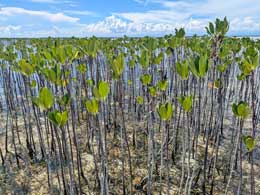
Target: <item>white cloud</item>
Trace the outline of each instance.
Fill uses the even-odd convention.
[[[178,1],[160,0],[151,0],[151,2],[156,3],[160,5],[165,9],[181,14],[183,13],[187,13],[192,16],[196,16],[213,17],[217,17],[215,16],[222,17],[227,16],[230,18],[236,17],[238,16],[242,17],[251,16],[260,16],[259,14],[260,6],[260,1],[258,0],[228,0],[230,1],[224,0],[202,0],[192,1],[182,0]]]
[[[64,0],[26,0],[34,3],[44,3],[59,4],[63,4],[78,3],[76,1]]]
[[[83,25],[81,28],[81,35],[85,35],[92,36],[90,35],[109,36],[122,36],[126,34],[129,35],[135,36],[148,35],[146,34],[153,35],[157,35],[169,33],[173,33],[175,29],[176,28],[185,27],[186,30],[196,32],[200,32],[201,29],[204,28],[204,20],[203,22],[198,20],[191,19],[185,23],[180,23],[176,22],[171,24],[169,23],[151,23],[153,22],[146,23],[142,23],[135,21],[125,21],[113,15],[112,16],[105,18],[105,20],[95,23],[87,25]]]
[[[12,34],[20,30],[21,28],[21,26],[20,25],[16,26],[12,25],[8,25],[6,26],[0,26],[1,36],[2,37],[8,37],[12,36]]]
[[[178,14],[178,13],[167,10],[150,10],[152,11],[142,12],[138,12],[120,13],[114,13],[114,15],[118,16],[136,23],[174,23],[178,21],[181,21],[189,17],[189,15],[188,13]]]
[[[144,4],[145,6],[148,5],[148,4],[150,0],[132,0],[140,4]]]
[[[30,0],[31,2],[40,3],[57,3],[57,0]]]
[[[79,6],[79,2],[74,0],[26,0],[31,2],[34,3],[39,3],[54,4],[64,4],[71,7],[75,7]],[[25,0],[21,0],[19,1],[23,1]]]
[[[234,19],[230,21],[230,30],[233,31],[237,31],[244,32],[242,33],[247,34],[251,32],[258,32],[259,35],[260,31],[260,23],[259,21],[255,21],[252,17],[247,17],[243,18],[234,18]]]
[[[3,7],[1,8],[0,9],[0,15],[9,16],[26,15],[35,17],[39,17],[43,18],[52,22],[69,22],[74,23],[79,21],[81,19],[73,17],[72,17],[65,15],[62,13],[51,13],[44,11],[40,11],[28,10],[23,8],[15,7]]]
[[[191,33],[198,32],[202,33],[205,32],[204,28],[208,23],[209,21],[213,21],[217,17],[223,18],[226,15],[230,22],[230,33],[236,33],[243,30],[248,33],[252,32],[256,32],[260,33],[260,1],[258,0],[232,0],[228,1],[224,0],[200,0],[196,1],[182,0],[178,1],[162,0],[150,0],[150,2],[162,6],[157,9],[143,12],[134,12],[114,13],[114,15],[127,20],[134,24],[139,26],[152,23],[155,25],[159,24],[164,27],[168,29],[169,26],[174,27],[182,26],[186,27],[186,31]],[[141,3],[146,0],[133,0]]]
[[[66,12],[64,13],[76,15],[89,16],[95,16],[96,14],[96,13],[86,10],[82,11],[76,10],[67,10],[63,12]]]

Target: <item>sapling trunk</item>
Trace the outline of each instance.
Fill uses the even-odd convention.
[[[252,130],[251,135],[253,139],[255,139],[255,135],[257,124],[256,106],[256,100],[255,83],[255,75],[254,70],[251,75],[251,98],[252,116]],[[252,150],[249,155],[250,163],[250,193],[251,195],[255,195],[255,182],[254,159],[254,150]]]

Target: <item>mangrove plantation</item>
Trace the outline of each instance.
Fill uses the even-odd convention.
[[[260,195],[260,72],[259,63],[260,40],[247,37],[232,37],[227,35],[230,25],[227,19],[223,18],[210,23],[204,28],[205,36],[187,36],[184,28],[176,28],[172,34],[158,37],[134,37],[128,36],[113,38],[98,38],[94,36],[87,38],[1,38],[0,43],[0,194],[24,195],[28,194],[79,195],[250,195]]]

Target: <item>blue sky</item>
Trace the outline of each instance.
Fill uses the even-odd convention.
[[[260,0],[0,0],[0,37],[45,37],[49,36],[56,37],[64,37],[77,36],[82,37],[95,35],[100,37],[107,36],[121,36],[125,35],[132,36],[142,36],[146,35],[157,36],[173,33],[175,28],[184,27],[188,35],[197,34],[205,34],[205,27],[209,21],[213,21],[217,17],[223,18],[226,15],[230,23],[229,35],[260,35]]]

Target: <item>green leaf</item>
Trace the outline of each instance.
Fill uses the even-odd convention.
[[[91,88],[94,84],[94,83],[92,79],[88,79],[87,82],[87,83]]]
[[[211,33],[208,27],[205,27],[206,31],[208,35],[211,35]]]
[[[35,88],[37,84],[35,80],[32,80],[30,85],[31,85],[32,88]]]
[[[109,93],[109,85],[108,83],[104,81],[100,81],[98,87],[99,95],[102,100],[105,100],[107,97]]]
[[[45,51],[43,54],[46,59],[50,61],[52,60],[52,57],[50,53],[51,52]]]
[[[189,67],[191,71],[196,78],[199,78],[200,77],[199,70],[199,58],[200,60],[199,56],[196,56],[193,61],[193,59],[192,59],[189,61],[190,63],[189,62],[190,66]]]
[[[214,86],[219,89],[221,86],[221,82],[220,78],[214,81]]]
[[[70,103],[71,99],[71,98],[69,94],[65,94],[64,97],[63,95],[61,99],[59,99],[59,103],[64,106],[66,106]]]
[[[161,52],[158,56],[153,58],[153,64],[157,65],[160,64],[163,58],[163,53]]]
[[[232,111],[234,115],[238,116],[237,108],[237,104],[233,103],[232,106]]]
[[[246,77],[247,76],[243,73],[239,74],[241,75],[237,75],[237,79],[241,81],[245,79]]]
[[[223,73],[224,72],[226,71],[227,67],[231,64],[231,60],[227,60],[221,65],[217,65],[217,67],[216,67],[218,71]]]
[[[132,85],[132,80],[128,80],[128,84],[129,86]]]
[[[200,56],[199,63],[199,73],[200,77],[204,77],[207,72],[209,68],[209,65],[207,56],[206,54],[202,56]]]
[[[214,26],[212,22],[210,22],[209,25],[209,32],[212,34],[214,34]]]
[[[32,100],[33,104],[40,108],[41,110],[45,110],[49,109],[53,106],[54,102],[54,98],[51,92],[48,88],[44,87],[43,89],[42,87],[39,93],[39,97],[36,97],[32,98]]]
[[[129,66],[130,68],[134,68],[134,67],[136,63],[136,59],[133,59],[129,61]]]
[[[240,103],[237,108],[238,117],[239,116],[243,118],[247,118],[250,114],[250,108],[248,104],[246,103]]]
[[[56,126],[58,126],[58,123],[55,116],[58,111],[56,110],[52,112],[49,112],[48,115],[48,119]]]
[[[104,81],[100,81],[98,85],[98,87],[94,87],[93,89],[93,93],[95,97],[98,100],[100,100],[104,101],[107,97],[109,93],[109,87],[108,83]]]
[[[33,104],[38,107],[41,108],[40,106],[41,106],[39,98],[35,97],[32,97],[31,99]]]

